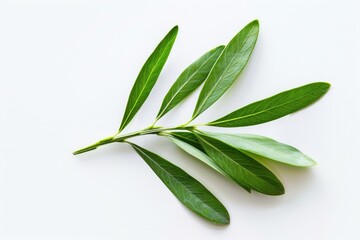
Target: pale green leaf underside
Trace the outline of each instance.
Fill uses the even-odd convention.
[[[251,157],[256,159],[256,155],[263,157],[267,159],[299,167],[310,167],[316,165],[316,162],[308,156],[304,154],[297,149],[291,146],[282,143],[267,137],[257,135],[245,134],[230,134],[218,133],[206,132],[206,135],[221,141],[246,153],[252,153]]]
[[[255,46],[257,40],[259,29],[259,24],[257,19],[246,26],[230,41],[221,54],[211,70],[200,93],[192,118],[195,118],[209,107],[222,96],[238,77],[247,63]]]
[[[194,138],[191,137],[191,139],[187,138],[188,139],[184,138],[187,137],[185,134],[177,132],[170,132],[168,138],[172,141],[176,144],[176,145],[187,153],[198,159],[224,176],[240,185],[243,188],[248,192],[250,193],[251,189],[245,186],[241,185],[230,176],[217,165],[214,162],[204,151],[194,134],[190,133],[185,133],[188,134],[193,135]],[[190,141],[194,141],[195,139],[196,143],[191,145]]]
[[[323,96],[328,91],[330,84],[322,82],[315,82],[277,94],[271,97],[255,102],[237,110],[221,118],[206,124],[211,126],[226,127],[235,127],[255,125],[263,123],[277,119],[302,109],[313,103]]]
[[[169,137],[170,141],[171,140],[179,147],[189,154],[200,160],[204,163],[209,166],[223,175],[227,177],[229,177],[224,171],[215,164],[212,161],[205,153],[191,145],[178,139],[173,137]]]
[[[237,149],[218,140],[205,135],[196,133],[197,138],[198,137],[199,141],[213,161],[235,180],[245,186],[261,193],[269,195],[280,195],[284,193],[284,187],[278,178],[269,170],[263,165]]]
[[[206,53],[185,69],[180,75],[170,89],[166,95],[163,101],[160,109],[156,118],[159,119],[182,101],[200,86],[204,81],[208,75],[212,67],[224,48],[224,46],[220,46],[214,49],[213,49]]]
[[[229,224],[230,218],[226,209],[218,199],[199,182],[180,168],[171,163],[159,156],[143,148],[132,143],[130,143],[132,146],[150,167],[169,189],[185,206],[199,215],[209,220],[218,224]]]
[[[119,131],[123,130],[129,123],[133,118],[141,107],[147,98],[156,82],[167,59],[169,55],[177,35],[178,29],[176,25],[164,38],[149,57],[141,69],[130,93],[127,104],[124,114],[122,122],[120,126]]]

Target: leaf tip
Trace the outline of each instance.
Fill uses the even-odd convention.
[[[171,33],[172,32],[178,33],[179,28],[178,25],[176,25],[171,29]]]
[[[317,162],[311,159],[307,159],[309,160],[305,163],[307,164],[300,165],[297,167],[310,168],[308,167],[313,167],[317,165]]]
[[[218,222],[222,225],[229,225],[230,223],[230,216],[228,215],[224,217],[221,222]]]
[[[279,190],[278,194],[275,195],[284,195],[285,193],[285,189],[282,185],[281,189],[280,187]]]
[[[327,91],[330,89],[331,85],[331,84],[327,82],[323,82],[321,83],[325,86],[324,87],[326,90]]]
[[[225,212],[222,213],[221,216],[217,217],[217,218],[212,220],[212,222],[217,224],[220,225],[229,225],[230,223],[230,216],[227,210],[225,208]]]
[[[277,196],[284,195],[285,193],[285,189],[284,185],[280,182],[280,179],[279,181],[276,185],[276,186],[274,185],[275,188],[270,192],[264,193],[264,194],[272,196]]]
[[[256,27],[257,28],[257,32],[260,26],[259,20],[257,19],[256,19],[254,20],[247,25],[248,26]]]
[[[331,86],[331,84],[327,82],[315,82],[313,83],[309,83],[311,84],[320,86],[325,89],[328,90]]]
[[[325,95],[329,90],[331,86],[331,84],[327,82],[316,82],[312,83],[313,86],[317,86],[318,89],[322,91],[321,92],[322,94],[320,95]]]

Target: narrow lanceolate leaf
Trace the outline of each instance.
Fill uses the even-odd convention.
[[[205,152],[204,148],[202,146],[195,135],[191,132],[178,131],[174,131],[172,132],[168,132],[166,133],[172,136],[170,137],[173,137],[194,147],[199,150],[203,152]]]
[[[220,46],[206,53],[189,66],[183,71],[167,93],[163,101],[157,117],[158,120],[182,101],[194,91],[196,90],[196,88],[202,84],[208,75],[215,62],[223,50],[225,46]]]
[[[168,136],[170,136],[168,138],[174,142],[177,146],[189,154],[198,159],[218,172],[224,176],[240,185],[243,188],[248,192],[251,192],[251,189],[245,186],[241,185],[237,182],[229,175],[218,166],[205,152],[205,151],[194,134],[189,132],[170,132]]]
[[[141,69],[130,93],[129,97],[123,118],[122,122],[120,126],[119,131],[123,130],[133,118],[147,98],[156,82],[165,63],[169,55],[177,35],[178,29],[176,25],[164,38],[159,44],[147,60]]]
[[[132,143],[130,143],[132,146],[163,182],[169,189],[185,206],[206,219],[218,224],[229,224],[230,218],[226,209],[218,199],[199,182],[184,171],[161,157],[143,148]]]
[[[248,105],[233,112],[221,118],[211,122],[207,125],[222,127],[234,127],[247,126],[259,124],[277,119],[302,109],[313,103],[322,97],[330,88],[330,84],[323,82],[316,82],[286,91],[273,96]]]
[[[284,193],[284,187],[278,178],[269,170],[263,165],[237,149],[218,140],[205,135],[196,133],[196,135],[206,152],[217,165],[219,166],[234,179],[241,184],[261,193],[269,195],[280,195]]]
[[[259,29],[259,24],[257,19],[246,26],[230,41],[221,54],[211,70],[200,93],[192,118],[195,118],[209,107],[222,96],[225,92],[234,82],[236,80],[247,63],[254,48],[257,40]]]
[[[275,161],[299,167],[310,167],[316,165],[315,161],[295,148],[291,146],[282,143],[270,138],[262,136],[257,135],[243,134],[228,134],[218,133],[206,132],[206,135],[216,139],[242,151],[246,154],[256,159],[260,156],[263,159]]]

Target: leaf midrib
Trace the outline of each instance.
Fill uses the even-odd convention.
[[[225,73],[234,60],[234,59],[237,54],[234,54],[236,55],[232,58],[230,63],[225,69],[222,73],[220,77],[219,78],[220,80],[216,82],[216,83],[213,87],[208,93],[200,105],[197,112],[195,113],[197,114],[193,114],[193,116],[197,116],[201,109],[202,109],[206,102],[209,98],[211,94],[219,84],[223,77]],[[221,55],[225,54],[225,51],[224,51]],[[219,59],[221,57],[220,55]],[[211,74],[207,75],[210,76],[210,75]]]
[[[165,49],[160,55],[160,56],[156,62],[150,73],[146,79],[145,83],[142,88],[139,95],[137,96],[139,96],[136,100],[129,112],[127,117],[126,118],[124,122],[125,125],[128,120],[128,119],[131,115],[138,102],[140,98],[140,97],[144,91],[149,80],[152,75],[154,70],[159,62],[162,58],[165,52]],[[166,50],[171,41],[168,41],[164,47]]]
[[[197,148],[183,141],[177,139],[173,137],[172,136],[172,140],[179,141],[183,143],[183,144],[187,144],[188,146],[193,148],[198,151],[199,151],[200,154],[205,154],[203,155],[207,156],[208,160],[207,162],[203,161],[204,160],[199,159],[200,161],[206,164],[215,170],[222,174],[226,177],[233,180],[231,177],[212,161],[211,158],[206,155],[207,154]],[[194,157],[198,159],[198,158],[194,156]]]
[[[178,91],[176,91],[176,92],[163,109],[161,113],[157,115],[161,116],[172,102],[174,99],[178,94],[184,87],[187,83],[191,81],[191,80],[200,70],[216,53],[215,51],[198,69],[199,70],[196,70],[184,84],[180,87]]]
[[[251,189],[244,185],[239,183],[233,178],[229,175],[216,164],[206,153],[199,149],[195,147],[188,143],[176,138],[177,137],[169,136],[170,139],[184,151],[191,155],[213,169],[217,172],[221,174],[228,179],[233,181],[243,188],[248,192],[252,191],[251,190]],[[199,154],[201,154],[208,160],[203,160],[199,158],[188,152],[177,144],[176,141],[179,141],[185,144],[199,152]]]
[[[240,51],[239,52],[235,54],[228,65],[222,73],[220,77],[218,78],[220,79],[213,87],[208,93],[201,105],[196,109],[200,109],[195,113],[197,114],[193,114],[193,117],[196,117],[205,104],[205,103],[209,98],[211,94],[219,84],[223,77],[225,73],[233,62],[236,56],[239,55]],[[226,53],[224,52],[228,49],[225,48],[222,53],[219,57],[218,60]],[[244,44],[244,42],[243,42],[240,48],[242,49]],[[251,29],[246,36],[247,37],[252,29]],[[216,61],[216,63],[214,64],[214,68],[215,66],[218,61]],[[210,72],[208,76],[210,76],[211,72]],[[206,81],[205,82],[206,84]]]
[[[240,164],[233,160],[225,154],[212,144],[207,141],[206,140],[202,138],[203,142],[204,141],[218,151],[220,154],[224,156],[232,162],[238,165],[247,172],[251,174],[252,176],[257,178],[261,180],[261,181],[267,183],[265,184],[270,184],[272,186],[270,183],[261,178],[258,177],[262,175],[257,176],[259,175],[257,175],[245,168]],[[249,185],[253,188],[251,189],[258,189],[258,187],[254,187],[253,184],[252,184],[248,182],[245,183]],[[231,147],[230,145],[229,147]]]
[[[150,159],[151,159],[153,163],[157,166],[164,172],[173,179],[189,193],[193,196],[194,196],[202,203],[208,207],[206,208],[212,209],[216,214],[222,218],[226,218],[222,215],[208,204],[197,196],[198,195],[193,194],[190,189],[183,184],[183,183],[174,177],[165,169],[160,166],[156,161],[152,160],[152,158],[136,146],[134,144],[133,146],[141,152]],[[200,211],[199,213],[201,213]]]
[[[197,142],[192,140],[192,139],[184,137],[180,135],[175,132],[172,132],[171,135],[177,136],[179,138],[185,139],[196,144],[197,143],[199,142]]]
[[[211,124],[220,124],[228,122],[237,120],[244,119],[261,114],[269,111],[275,108],[278,108],[284,105],[286,105],[300,98],[302,98],[305,96],[307,96],[313,94],[313,93],[319,91],[323,91],[320,89],[318,89],[314,91],[309,93],[295,98],[291,100],[286,102],[279,105],[274,106],[270,108],[257,112],[252,114],[248,114],[244,116],[238,117],[233,118],[224,120],[223,121],[219,121],[211,122]],[[245,105],[244,109],[246,107]],[[259,100],[262,101],[264,100]]]

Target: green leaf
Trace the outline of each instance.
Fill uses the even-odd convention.
[[[248,105],[233,112],[221,118],[207,124],[207,125],[221,127],[235,127],[255,125],[263,123],[277,119],[306,107],[321,98],[330,88],[330,83],[316,82],[286,91]]]
[[[237,183],[238,184],[248,192],[250,193],[251,189],[247,187],[240,184],[224,171],[208,156],[196,137],[193,133],[187,132],[169,132],[166,136],[172,141],[180,148],[183,150],[187,153],[198,159],[221,174],[231,180]]]
[[[163,101],[157,117],[158,120],[182,101],[200,86],[204,81],[208,75],[215,62],[223,50],[225,46],[220,46],[206,53],[189,66],[183,71],[167,93]]]
[[[230,218],[226,209],[218,199],[199,182],[180,168],[171,163],[159,156],[137,145],[130,143],[131,145],[170,190],[184,205],[196,213],[208,220],[218,224],[229,224]]]
[[[258,162],[237,149],[218,140],[202,134],[196,133],[197,138],[207,153],[215,163],[234,179],[241,184],[249,188],[264,194],[271,195],[279,195],[284,194],[284,187],[278,178],[267,168]]]
[[[133,118],[147,98],[156,82],[167,59],[169,55],[177,35],[178,31],[178,27],[176,26],[169,31],[169,32],[164,38],[158,45],[153,52],[149,57],[145,63],[140,71],[131,91],[129,97],[121,125],[120,124],[119,132],[124,129]]]
[[[225,48],[211,70],[200,93],[192,118],[195,119],[200,114],[208,108],[222,96],[225,92],[234,82],[236,80],[247,63],[254,48],[257,40],[259,29],[259,22],[255,20],[243,28],[229,43]]]
[[[168,134],[177,139],[190,145],[203,152],[205,152],[205,151],[202,146],[199,142],[196,136],[191,132],[178,131],[175,131],[171,132],[166,132],[166,134]]]
[[[295,166],[302,167],[308,167],[316,165],[315,161],[301,152],[297,149],[293,147],[279,142],[270,138],[262,136],[257,135],[245,134],[228,134],[218,133],[206,132],[206,135],[216,139],[242,151],[248,155],[256,159],[259,156],[264,158],[268,160],[271,160]]]

